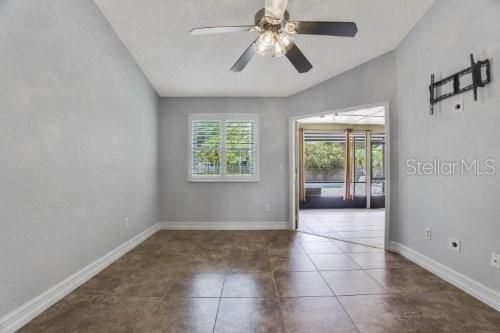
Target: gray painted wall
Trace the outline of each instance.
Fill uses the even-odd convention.
[[[397,49],[397,119],[393,124],[393,140],[399,144],[393,165],[394,184],[391,238],[474,279],[495,290],[500,291],[500,272],[488,266],[492,250],[500,253],[500,231],[499,224],[500,208],[499,175],[491,176],[407,176],[406,159],[413,158],[426,161],[439,157],[443,160],[466,160],[494,158],[498,161],[496,167],[500,168],[500,131],[500,65],[500,2],[496,0],[471,1],[467,0],[439,0],[429,11],[410,33]],[[472,91],[464,95],[465,112],[456,114],[452,110],[457,98],[442,103],[440,112],[433,116],[428,115],[428,87],[431,73],[446,76],[470,65],[468,56],[472,51],[477,59],[492,58],[493,83],[480,91],[478,101],[474,103]],[[460,238],[463,243],[462,253],[458,254],[446,248],[449,236]],[[433,234],[433,241],[426,241],[424,235],[425,227],[431,227]]]
[[[160,136],[161,220],[172,222],[285,222],[289,221],[288,120],[291,116],[366,104],[394,99],[395,83],[395,54],[390,52],[367,63],[294,96],[285,98],[162,98],[160,104]],[[260,113],[260,183],[187,183],[188,147],[188,114],[201,112],[224,113],[239,112]],[[271,203],[271,212],[266,213],[263,208],[265,202]],[[277,163],[283,164],[282,172],[277,171]]]
[[[340,109],[386,101],[392,101],[395,96],[396,85],[395,58],[395,53],[392,51],[383,55],[344,73],[297,94],[289,98],[289,115],[296,115]]]
[[[161,217],[163,221],[181,222],[211,222],[215,221],[232,222],[255,222],[259,221],[286,222],[288,218],[288,200],[287,137],[287,123],[286,119],[287,103],[286,99],[274,98],[162,98],[160,105],[160,139]],[[187,181],[188,167],[188,113],[204,113],[234,113],[243,112],[260,114],[260,182],[252,183],[203,183]],[[265,213],[263,209],[265,201],[271,203],[271,211]],[[276,167],[279,162],[283,165],[283,170],[279,173]]]
[[[22,1],[18,0],[2,0],[0,4],[0,292],[0,317],[84,267],[158,221],[157,120],[158,97],[110,26],[92,1],[82,0]],[[124,218],[129,218],[129,228],[125,229]]]

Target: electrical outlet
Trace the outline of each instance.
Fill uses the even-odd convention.
[[[264,206],[264,212],[270,212],[271,210],[270,203],[265,203]]]
[[[432,234],[431,229],[429,228],[427,228],[425,232],[425,237],[427,240],[431,240]]]
[[[277,165],[277,171],[280,172],[282,171],[282,165],[283,164],[279,163]]]
[[[448,243],[448,247],[452,250],[456,252],[460,252],[461,250],[461,241],[458,239],[450,237]]]
[[[493,252],[491,255],[491,258],[490,265],[498,270],[500,270],[500,254],[497,254]]]
[[[129,219],[127,218],[125,218],[125,228],[128,229],[129,225]]]

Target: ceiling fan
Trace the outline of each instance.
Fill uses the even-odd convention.
[[[191,30],[191,35],[202,35],[235,32],[245,32],[254,31],[260,34],[245,51],[232,67],[230,71],[237,72],[242,71],[256,53],[263,55],[270,54],[274,57],[279,57],[285,55],[297,70],[300,73],[308,72],[313,67],[294,42],[294,36],[298,34],[321,35],[347,37],[354,37],[358,30],[356,24],[352,22],[338,22],[290,21],[290,17],[286,7],[289,0],[265,0],[265,8],[255,13],[255,25],[209,27],[195,28]]]

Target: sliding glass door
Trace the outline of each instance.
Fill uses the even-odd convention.
[[[344,184],[345,148],[345,139],[342,132],[306,132],[304,135],[304,147],[305,179],[306,199],[309,195],[310,200],[317,202],[324,201],[322,198],[330,198],[343,197],[345,190]]]
[[[345,131],[304,131],[303,138],[303,195],[300,200],[300,208],[362,208],[383,206],[385,191],[385,180],[383,172],[384,166],[384,134],[371,134],[367,131],[357,131],[347,130]]]

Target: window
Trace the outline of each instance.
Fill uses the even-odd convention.
[[[259,180],[258,169],[258,114],[243,113],[239,114],[216,114],[197,113],[189,115],[189,181],[234,181],[238,182]]]

